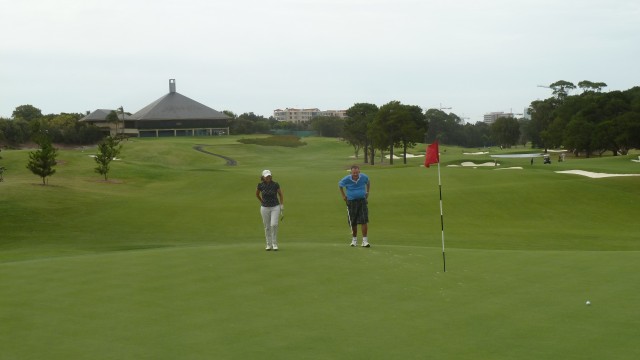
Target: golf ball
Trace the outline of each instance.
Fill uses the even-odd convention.
[[[590,305],[591,303],[588,299],[586,302],[586,305]]]

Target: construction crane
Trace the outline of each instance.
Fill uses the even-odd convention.
[[[542,85],[537,85],[537,87],[548,88],[550,89],[552,87],[548,86]]]
[[[443,107],[441,103],[440,104],[439,110],[449,110],[453,108],[450,107]]]

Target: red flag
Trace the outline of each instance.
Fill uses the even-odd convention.
[[[437,140],[431,144],[427,146],[425,158],[425,164],[424,162],[425,167],[429,167],[431,163],[432,164],[439,163],[439,153],[438,144]]]

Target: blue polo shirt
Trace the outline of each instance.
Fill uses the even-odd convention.
[[[366,196],[366,186],[369,182],[369,179],[367,175],[361,172],[357,181],[353,181],[351,174],[347,175],[339,181],[339,187],[347,189],[346,190],[347,201],[348,200],[364,199]]]

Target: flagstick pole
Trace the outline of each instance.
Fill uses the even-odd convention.
[[[440,201],[440,208],[441,222],[442,244],[443,267],[443,271],[446,272],[446,262],[445,251],[444,232],[443,211],[442,192],[442,188],[440,172],[440,163],[438,160],[438,177]]]

